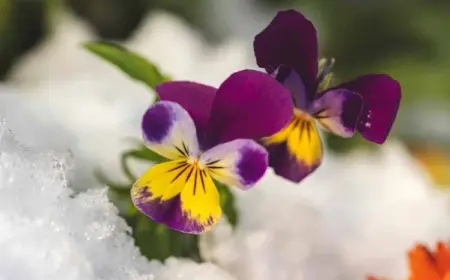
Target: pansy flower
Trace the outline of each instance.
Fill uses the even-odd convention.
[[[317,34],[314,25],[300,13],[294,10],[280,11],[268,26],[254,38],[254,48],[257,64],[271,74],[281,83],[290,90],[295,107],[292,121],[280,132],[264,140],[266,146],[270,153],[269,162],[277,174],[295,182],[299,182],[316,169],[321,163],[323,154],[322,145],[316,124],[327,131],[346,138],[352,137],[357,130],[366,140],[380,144],[385,141],[397,114],[401,97],[401,89],[399,83],[386,74],[371,74],[361,76],[355,79],[332,88],[326,89],[330,77],[331,59],[319,68]]]
[[[450,246],[449,246],[443,242],[438,242],[434,251],[431,251],[426,247],[420,244],[416,245],[408,254],[410,274],[408,280],[450,280]],[[371,275],[367,280],[387,280],[383,278],[377,278]]]
[[[142,126],[144,140],[148,148],[169,160],[153,166],[136,181],[131,190],[132,201],[139,210],[157,222],[165,224],[170,228],[183,232],[197,234],[209,230],[221,217],[221,210],[219,202],[219,194],[214,184],[214,180],[246,190],[255,184],[264,174],[268,165],[268,154],[264,147],[253,140],[273,134],[283,128],[292,119],[292,103],[288,90],[265,73],[248,70],[244,70],[230,76],[217,90],[211,87],[191,82],[170,82],[160,85],[157,90],[162,100],[149,108],[143,117]]]

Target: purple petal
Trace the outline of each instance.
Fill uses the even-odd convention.
[[[196,133],[196,129],[194,123],[189,115],[179,104],[168,101],[161,101],[152,105],[145,113],[142,120],[142,130],[146,146],[153,151],[169,159],[173,159],[184,158],[190,156],[197,156],[200,151]]]
[[[307,97],[307,93],[304,85],[301,78],[296,71],[292,68],[284,66],[281,66],[271,74],[274,77],[288,89],[290,90],[293,100],[295,107],[302,110],[306,110],[309,105],[310,101]]]
[[[275,173],[285,178],[294,182],[299,182],[316,169],[321,163],[323,155],[323,151],[320,136],[313,120],[308,114],[298,111],[289,125],[276,134],[262,140],[269,152],[269,165],[274,168]]]
[[[199,133],[204,129],[209,119],[212,104],[215,97],[216,89],[206,85],[185,81],[174,81],[172,82],[167,82],[157,86],[156,90],[161,100],[171,101],[180,104],[189,114],[195,123]]]
[[[226,142],[241,138],[257,140],[261,138],[269,136],[279,131],[291,120],[293,112],[293,104],[289,91],[269,75],[258,71],[250,70],[244,70],[233,74],[219,87],[213,105],[207,133],[211,137],[209,147]]]
[[[363,99],[357,94],[345,89],[334,89],[326,92],[311,105],[310,112],[322,127],[331,132],[345,138],[352,137],[356,129],[363,106]]]
[[[294,10],[280,11],[268,26],[254,38],[254,50],[258,66],[265,68],[270,74],[280,66],[284,65],[295,69],[302,79],[311,100],[316,89],[316,80],[318,68],[318,46],[316,29],[313,24],[300,13]]]
[[[365,139],[380,144],[384,143],[390,131],[397,114],[399,108],[401,97],[401,88],[399,83],[386,74],[371,74],[362,76],[354,80],[337,86],[336,88],[344,88],[357,93],[363,98],[364,106],[357,129]]]
[[[311,165],[308,165],[301,161],[298,161],[288,150],[286,143],[279,143],[281,144],[272,145],[267,147],[269,154],[269,165],[273,168],[275,173],[280,176],[286,179],[296,183],[300,182],[304,179],[310,174],[314,172],[320,165],[322,161],[319,161]]]
[[[262,178],[268,166],[268,155],[264,147],[251,140],[238,139],[227,143],[221,144],[207,151],[201,156],[200,161],[201,162],[206,165],[206,169],[213,178],[225,184],[236,186],[245,190],[253,186],[256,182]]]
[[[133,186],[131,190],[131,197],[136,208],[155,221],[159,223],[166,224],[169,228],[183,232],[196,234],[204,232],[210,229],[220,218],[222,212],[220,206],[218,192],[210,176],[199,169],[198,165],[192,164],[185,160],[176,160],[155,165],[142,175]]]

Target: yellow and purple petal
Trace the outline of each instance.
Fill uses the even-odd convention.
[[[214,100],[208,125],[207,133],[210,138],[208,148],[212,147],[218,144],[223,143],[237,139],[250,139],[257,140],[271,135],[277,132],[287,125],[292,117],[293,105],[289,91],[269,75],[262,72],[251,70],[244,70],[232,74],[218,89]]]
[[[189,115],[179,104],[168,101],[161,101],[152,105],[145,113],[142,120],[142,128],[145,144],[151,150],[169,159],[176,159],[185,158],[191,156],[198,156],[200,152],[196,133],[196,129],[193,121]]]
[[[240,188],[246,190],[253,186],[256,182],[262,178],[268,166],[268,155],[265,149],[254,141],[245,139],[238,139],[233,141],[221,144],[207,151],[201,155],[200,160],[201,164],[204,164],[209,173],[215,179],[225,184],[232,185]]]
[[[209,119],[212,105],[215,95],[217,89],[209,86],[193,82],[185,81],[172,81],[163,83],[157,86],[156,90],[161,100],[170,101],[177,103],[183,107],[189,114],[193,120],[197,128],[197,132],[200,134],[207,124]]]
[[[323,151],[320,136],[313,119],[307,113],[296,110],[294,117],[288,126],[276,134],[263,140],[264,143],[269,153],[269,164],[274,170],[276,174],[294,182],[300,182],[317,168],[321,163],[323,155]]]
[[[320,166],[321,160],[316,163],[308,166],[303,161],[299,161],[287,148],[287,143],[283,142],[285,143],[273,144],[266,147],[269,154],[269,164],[277,175],[282,177],[290,181],[297,183],[301,182],[305,178],[310,174],[316,170]]]
[[[201,170],[196,163],[191,163],[185,160],[176,160],[159,164],[152,167],[138,179],[131,189],[131,197],[134,204],[140,211],[158,223],[163,223],[172,229],[186,233],[197,234],[207,231],[220,219],[222,211],[221,211],[218,192],[211,177],[205,170]]]
[[[358,94],[345,89],[335,89],[324,92],[321,97],[314,101],[309,109],[311,114],[324,129],[337,135],[346,138],[352,137],[356,129],[363,107],[363,100]]]
[[[283,65],[295,69],[301,78],[306,89],[309,94],[308,98],[312,101],[316,88],[316,82],[318,67],[318,48],[317,33],[313,24],[305,17],[300,13],[294,10],[279,11],[269,25],[260,33],[254,38],[254,51],[258,65],[270,73],[274,71],[279,67]]]
[[[359,94],[362,98],[364,103],[363,110],[358,124],[357,129],[366,140],[380,144],[384,143],[390,131],[397,114],[399,108],[401,97],[401,88],[399,83],[388,75],[384,74],[372,74],[361,76],[354,80],[337,86],[336,88],[344,88]]]

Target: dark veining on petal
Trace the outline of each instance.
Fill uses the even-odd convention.
[[[177,179],[190,167],[192,166],[188,164],[187,164],[185,168],[180,171],[171,181],[172,184]]]
[[[188,164],[184,161],[179,163],[178,162],[177,166],[167,171],[167,173],[174,171],[186,166]]]
[[[311,142],[311,136],[312,124],[310,122],[306,122],[306,127],[308,142]]]
[[[183,150],[176,146],[174,146],[176,149],[182,156],[186,157],[189,155],[185,154],[185,152]]]
[[[222,166],[208,166],[208,169],[223,169],[226,167]]]
[[[323,108],[319,110],[316,113],[315,112],[313,117],[316,119],[326,119],[331,117],[327,115],[323,115],[323,113],[327,111],[325,110],[327,109]]]
[[[226,166],[217,165],[219,164],[221,160],[215,160],[208,162],[206,165],[206,166],[209,170],[210,168],[213,173],[214,171],[214,169],[224,169],[225,167]]]
[[[204,182],[204,178],[202,178],[207,176],[207,175],[205,171],[203,170],[201,170],[200,175],[202,187],[205,194],[206,194],[206,190]]]
[[[195,168],[196,170],[197,168],[198,167],[194,167],[190,168],[190,170],[185,180],[185,183],[187,183]]]
[[[291,130],[295,129],[300,123],[302,121],[298,118],[296,118],[292,121],[291,122],[292,128]]]
[[[197,168],[195,169],[194,180],[193,194],[195,197],[196,192],[197,182],[197,177],[199,169]]]
[[[221,160],[214,160],[212,161],[207,163],[207,165],[212,165],[219,162]]]
[[[183,150],[186,156],[189,156],[189,150],[187,148],[187,146],[186,146],[184,141],[182,141]]]
[[[301,121],[299,136],[299,139],[302,139],[303,138],[303,134],[305,129],[306,123],[305,121]],[[297,127],[292,128],[294,129]]]
[[[182,143],[182,148],[178,147],[179,146],[174,146],[176,149],[182,156],[187,157],[189,156],[189,151],[185,143],[184,142],[183,140]]]

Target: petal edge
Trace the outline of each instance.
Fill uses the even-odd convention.
[[[219,87],[214,100],[209,123],[208,124],[207,134],[212,137],[209,142],[209,147],[237,139],[249,139],[258,140],[273,134],[282,129],[291,120],[293,113],[293,104],[289,91],[269,75],[262,72],[251,70],[243,70],[233,74]]]
[[[390,132],[397,115],[401,99],[401,87],[399,83],[387,74],[369,74],[358,77],[354,80],[341,84],[335,88],[344,88],[357,93],[363,98],[364,106],[357,129],[366,140],[379,144],[384,143]]]
[[[258,66],[264,68],[270,73],[280,66],[283,65],[294,68],[300,76],[307,90],[311,94],[315,93],[316,86],[316,80],[318,69],[318,47],[317,32],[313,24],[302,14],[294,10],[279,11],[267,27],[254,37],[254,50]],[[310,100],[314,97],[310,95]]]

